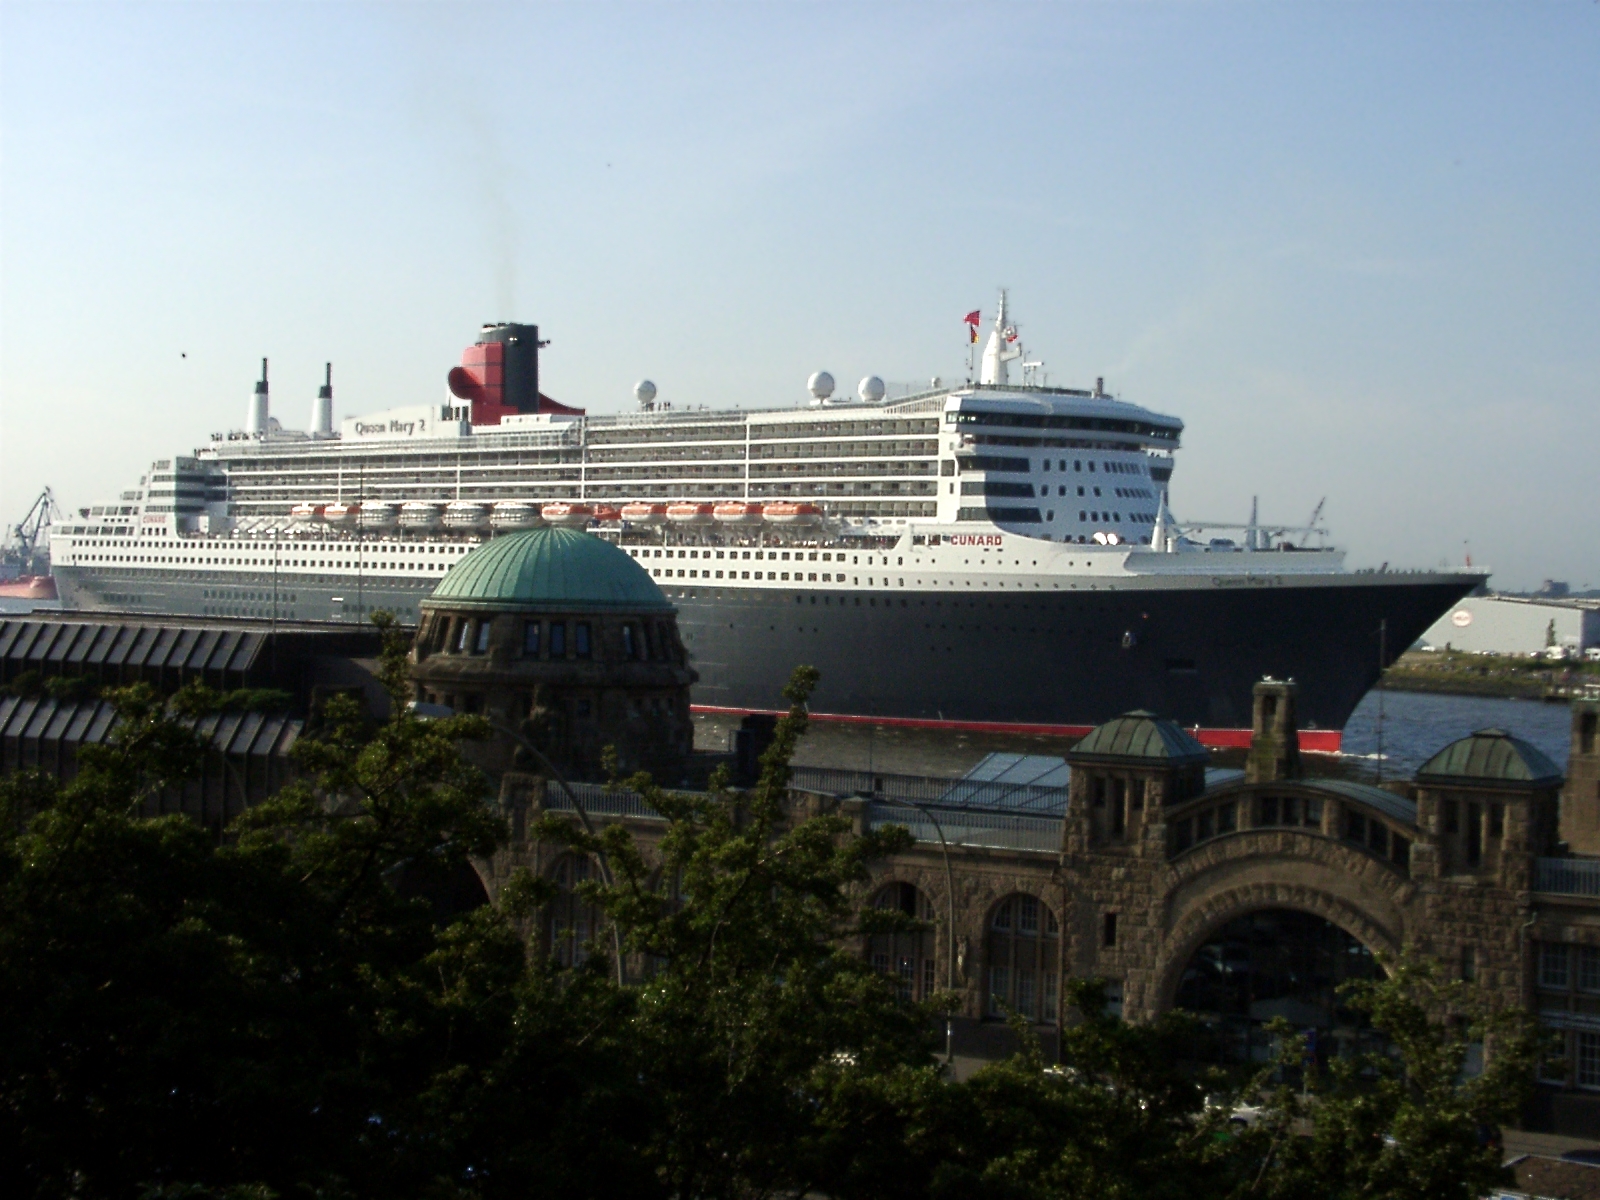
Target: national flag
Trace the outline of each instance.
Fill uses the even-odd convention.
[[[975,324],[969,328],[970,344],[975,344],[978,340],[978,330]]]
[[[965,323],[975,327],[979,325],[981,320],[980,310],[975,310],[967,314],[964,319]]]

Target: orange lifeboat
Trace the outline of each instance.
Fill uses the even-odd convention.
[[[709,524],[713,519],[713,504],[682,503],[667,505],[666,514],[667,520],[675,524],[692,525]]]
[[[290,511],[290,517],[292,521],[309,523],[322,521],[326,506],[319,504],[303,503],[293,505]]]
[[[586,504],[571,502],[556,502],[543,505],[541,512],[542,518],[549,524],[581,529],[586,527],[594,517],[593,507]]]
[[[363,507],[358,503],[347,503],[339,502],[327,505],[324,511],[324,515],[327,522],[334,525],[346,525],[358,523]]]
[[[642,502],[631,502],[622,506],[620,513],[621,519],[634,524],[647,525],[659,525],[666,520],[667,506],[663,504],[654,504]]]
[[[716,504],[713,508],[713,519],[719,524],[742,525],[759,524],[762,518],[762,505],[739,502],[725,502]]]
[[[615,523],[621,521],[621,510],[615,506],[607,505],[600,505],[595,507],[594,518],[597,522],[606,523]]]
[[[784,525],[811,525],[820,523],[822,519],[822,511],[817,505],[808,503],[778,502],[764,505],[762,511],[764,519],[770,523]]]

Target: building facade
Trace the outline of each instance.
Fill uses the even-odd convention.
[[[860,952],[913,1000],[952,985],[962,998],[955,1051],[985,1058],[1010,1049],[1009,1014],[1029,1017],[1048,1048],[1066,1015],[1063,987],[1069,978],[1104,977],[1110,999],[1128,1019],[1147,1019],[1176,1006],[1199,1012],[1236,1057],[1259,1058],[1269,1052],[1263,1025],[1279,1015],[1312,1034],[1319,1057],[1346,1053],[1373,1036],[1339,998],[1339,984],[1378,972],[1381,958],[1409,949],[1434,958],[1505,1004],[1530,1006],[1563,1043],[1564,1058],[1546,1064],[1531,1122],[1566,1132],[1600,1136],[1600,859],[1592,850],[1600,816],[1597,704],[1575,704],[1570,782],[1539,750],[1504,730],[1480,730],[1441,749],[1412,779],[1383,785],[1306,776],[1298,749],[1294,682],[1265,680],[1254,689],[1254,737],[1244,771],[1209,768],[1207,752],[1183,730],[1147,712],[1131,713],[1098,727],[1069,754],[1066,787],[1012,787],[955,780],[939,799],[919,798],[880,775],[846,785],[843,772],[796,770],[796,804],[851,814],[860,829],[904,823],[917,838],[913,848],[874,867],[862,899],[918,918],[921,929],[863,939]],[[528,865],[568,889],[587,865],[522,843],[483,868],[490,885],[512,865]],[[570,900],[553,908],[539,935],[564,958],[584,953],[580,932],[597,930],[599,915]],[[636,799],[595,788],[584,802],[597,819],[628,823],[646,844],[664,828]],[[521,810],[571,808],[558,792],[527,776],[506,777],[503,802]]]

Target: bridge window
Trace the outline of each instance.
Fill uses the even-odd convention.
[[[934,909],[931,900],[912,884],[900,882],[887,885],[872,899],[872,907],[882,911],[898,912],[920,923],[920,927],[873,934],[868,939],[868,960],[875,970],[893,978],[899,998],[907,1002],[926,1000],[936,989]]]
[[[569,968],[581,965],[593,950],[593,941],[602,928],[603,916],[599,908],[580,893],[579,887],[592,878],[592,863],[588,858],[569,853],[557,861],[550,880],[557,887],[557,896],[547,905],[546,930],[550,953],[562,967]]]
[[[1317,1059],[1372,1048],[1375,1038],[1363,1015],[1349,1008],[1337,990],[1349,980],[1376,978],[1379,972],[1370,950],[1346,931],[1318,916],[1297,910],[1273,909],[1247,914],[1227,923],[1196,950],[1183,971],[1176,998],[1177,1006],[1199,1014],[1218,1035],[1220,1056],[1227,1061],[1260,1062],[1270,1057],[1272,1040],[1263,1027],[1274,1017],[1284,1016],[1300,1031],[1315,1031],[1313,1046]]]
[[[1034,896],[1016,894],[999,903],[991,915],[986,950],[988,996],[986,1010],[991,1017],[1003,1018],[1014,1012],[1038,1023],[1055,1023],[1057,1006],[1059,962],[1058,953],[1059,924],[1053,911]]]

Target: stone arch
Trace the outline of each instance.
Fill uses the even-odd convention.
[[[1254,882],[1215,891],[1186,910],[1171,925],[1157,950],[1153,1007],[1158,1013],[1172,1008],[1184,970],[1199,947],[1230,920],[1266,909],[1292,909],[1316,915],[1343,929],[1377,955],[1394,955],[1402,946],[1402,930],[1390,928],[1347,899],[1307,884]]]

